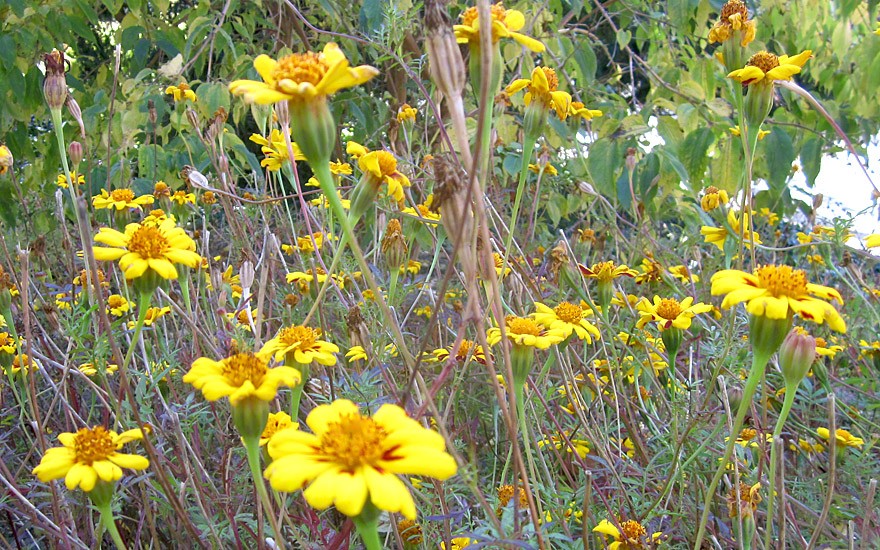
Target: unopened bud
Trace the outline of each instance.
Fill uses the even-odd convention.
[[[407,262],[408,249],[404,238],[402,232],[400,221],[396,219],[391,219],[388,222],[384,236],[381,243],[381,250],[383,254],[388,268],[393,271],[398,269]]]
[[[274,109],[274,113],[277,120],[279,124],[283,127],[288,126],[290,122],[290,118],[288,104],[286,101],[282,101],[275,104]]]
[[[452,98],[461,95],[465,82],[465,70],[459,47],[452,29],[452,24],[444,4],[441,0],[427,0],[425,8],[426,44],[431,78],[437,87],[448,97]]]
[[[46,75],[43,88],[45,98],[50,109],[54,111],[59,111],[64,106],[68,93],[65,74],[66,70],[66,64],[63,52],[56,50],[43,55],[43,60],[45,65]]]
[[[625,165],[628,172],[631,173],[634,171],[636,164],[636,154],[637,150],[633,147],[629,147],[626,152]]]
[[[82,137],[85,138],[86,134],[85,128],[82,116],[82,112],[78,102],[74,99],[72,95],[68,95],[66,99],[66,104],[69,112],[74,119],[77,123],[79,127],[80,131]]]
[[[778,360],[788,391],[792,391],[806,375],[816,358],[816,340],[798,326],[790,332],[783,342],[778,354]]]
[[[192,127],[198,131],[200,130],[200,121],[198,115],[196,111],[189,106],[186,111],[186,115]]]
[[[77,141],[72,141],[68,147],[68,153],[74,172],[83,159],[83,148],[81,143]]]
[[[156,108],[155,103],[151,98],[148,102],[148,118],[151,125],[155,126],[157,123],[158,117]]]

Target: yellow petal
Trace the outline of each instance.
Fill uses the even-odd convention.
[[[277,66],[277,61],[276,61],[267,55],[263,54],[254,59],[253,65],[264,82],[270,85],[274,84],[273,72]]]

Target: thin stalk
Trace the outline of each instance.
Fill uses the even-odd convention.
[[[127,378],[128,374],[127,368],[133,356],[134,351],[138,345],[149,307],[153,292],[144,292],[139,295],[138,302],[138,316],[129,348],[120,368]]]
[[[502,266],[502,270],[507,267],[513,238],[517,222],[526,180],[528,173],[529,160],[534,149],[536,139],[526,134],[523,141],[523,148],[521,162],[521,166],[511,219],[508,229],[508,235],[505,243],[504,260]]]
[[[797,390],[799,384],[794,384],[786,387],[786,392],[782,408],[774,429],[771,441],[770,472],[767,512],[767,523],[765,529],[764,544],[764,548],[770,548],[772,534],[773,518],[773,511],[775,499],[775,488],[778,447],[777,440],[780,436],[785,422],[791,410]],[[780,527],[781,531],[785,529],[784,522]]]
[[[309,376],[310,365],[296,364],[296,369],[297,367],[301,374],[301,382],[291,389],[291,404],[290,415],[293,420],[297,421],[301,398],[306,384],[307,384]],[[288,362],[289,365],[292,362]]]
[[[101,523],[110,535],[118,550],[127,550],[127,549],[116,526],[111,507],[109,503],[98,508],[101,518]]]
[[[251,472],[260,501],[265,513],[269,519],[275,538],[275,544],[280,550],[284,550],[284,545],[282,535],[271,505],[263,478],[260,466],[260,453],[259,438],[245,438],[244,443]]]
[[[706,493],[703,505],[703,511],[701,516],[697,534],[693,548],[699,550],[701,546],[705,533],[712,502],[718,485],[726,470],[727,465],[733,453],[736,443],[737,435],[741,429],[746,415],[750,407],[757,388],[763,378],[765,369],[771,355],[755,355],[753,357],[751,370],[744,389],[742,399],[732,429],[725,452],[709,486]]]
[[[382,550],[383,547],[378,534],[378,517],[374,520],[366,519],[361,516],[355,516],[352,520],[361,539],[363,540],[366,550]]]

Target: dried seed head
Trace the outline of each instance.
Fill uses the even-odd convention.
[[[441,0],[428,0],[425,4],[425,11],[426,45],[429,61],[429,69],[431,77],[437,87],[448,97],[460,96],[465,84],[465,68],[455,36],[453,32],[451,20]]]

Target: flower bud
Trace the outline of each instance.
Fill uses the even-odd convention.
[[[68,147],[68,153],[72,166],[73,170],[76,171],[78,166],[83,160],[83,148],[81,143],[77,141],[72,141]]]
[[[66,64],[63,52],[54,49],[52,52],[43,54],[43,59],[45,66],[46,75],[43,88],[44,96],[51,111],[59,111],[64,106],[68,93],[65,74],[66,68]]]
[[[773,319],[760,315],[751,315],[749,324],[750,328],[749,338],[755,355],[767,359],[777,351],[791,328],[792,320],[790,315],[784,319]]]
[[[329,163],[334,145],[337,137],[336,125],[325,96],[317,97],[313,100],[307,101],[292,101],[288,103],[293,141],[297,143],[310,164],[316,163],[321,164]]]
[[[84,140],[86,133],[81,109],[77,102],[72,95],[68,95],[66,99],[66,104],[70,114],[78,124],[81,135]]]
[[[396,219],[391,219],[388,222],[384,236],[381,243],[381,250],[384,256],[388,269],[394,271],[405,265],[408,258],[408,250],[407,245],[403,236],[400,221]]]
[[[156,108],[155,103],[151,98],[148,102],[148,117],[149,121],[154,128],[157,123],[158,117]]]
[[[429,62],[428,66],[432,80],[441,92],[449,98],[460,96],[465,84],[465,70],[459,47],[452,29],[452,24],[444,4],[441,0],[428,0],[425,5],[426,48]]]
[[[256,397],[252,396],[241,401],[236,405],[232,407],[233,422],[242,438],[246,440],[251,439],[255,439],[259,440],[265,428],[268,421],[269,411],[269,405],[267,401],[263,401]]]
[[[796,387],[807,374],[816,357],[816,340],[797,326],[796,328],[790,332],[783,342],[778,354],[778,360],[787,387]]]

